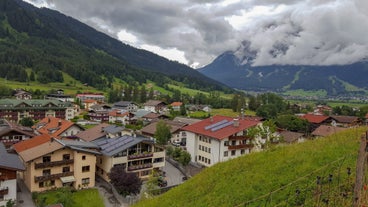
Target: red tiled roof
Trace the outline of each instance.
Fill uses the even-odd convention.
[[[106,127],[110,125],[106,123],[102,123],[98,125],[84,131],[82,131],[76,134],[76,136],[88,142],[89,142],[102,137],[105,136],[106,133],[102,130]]]
[[[307,119],[306,120],[311,123],[315,123],[317,124],[321,123],[329,118],[329,116],[322,115],[306,114],[300,117],[303,119]]]
[[[175,107],[176,106],[181,106],[182,104],[182,102],[175,102],[171,103],[171,106]]]
[[[43,135],[39,135],[27,140],[22,141],[13,145],[13,147],[17,153],[19,153],[25,150],[29,149],[47,142],[50,140],[51,140],[51,136],[47,134],[41,134]]]
[[[239,132],[257,125],[257,124],[261,123],[260,121],[243,119],[238,119],[239,123],[237,127],[232,124],[228,126],[222,128],[215,131],[211,131],[211,129],[206,130],[205,127],[218,123],[225,120],[229,121],[233,121],[234,119],[235,118],[224,116],[217,115],[215,116],[187,126],[183,127],[182,130],[191,132],[215,138],[221,140]]]
[[[48,134],[52,136],[56,137],[63,133],[66,130],[75,125],[74,123],[66,120],[57,118],[50,116],[48,117],[46,117],[39,122],[36,126],[34,126],[39,133],[44,134]],[[55,132],[50,134],[50,131],[54,130],[55,130]]]

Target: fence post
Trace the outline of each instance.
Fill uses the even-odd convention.
[[[367,133],[364,137],[364,135],[362,135],[361,140],[356,167],[356,180],[354,188],[353,203],[353,207],[359,207],[360,193],[363,186],[364,172],[364,168],[367,155],[366,148],[367,150]]]

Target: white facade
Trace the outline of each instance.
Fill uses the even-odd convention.
[[[232,138],[226,138],[221,140],[214,138],[208,137],[201,135],[186,131],[186,146],[187,150],[191,155],[191,161],[206,166],[211,166],[219,162],[227,161],[227,160],[238,157],[245,154],[249,154],[254,148],[253,140],[252,142],[249,138],[248,140]],[[244,137],[243,131],[238,133],[233,136]]]
[[[17,188],[16,179],[12,179],[10,180],[0,181],[0,191],[3,190],[7,190],[8,192],[8,193],[4,195],[3,199],[0,199],[0,206],[6,206],[6,203],[10,200],[14,201],[15,202],[17,198]]]

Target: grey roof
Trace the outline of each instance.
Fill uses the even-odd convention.
[[[1,156],[0,163],[0,168],[4,168],[14,170],[25,170],[25,168],[19,157],[15,154],[11,154],[6,151],[4,144],[0,142],[0,158]]]
[[[183,117],[176,117],[172,120],[175,121],[183,123],[188,124],[188,125],[196,123],[202,120],[200,119],[189,118]]]
[[[110,156],[112,156],[133,146],[144,141],[148,141],[152,142],[151,140],[146,138],[140,137],[136,137],[125,135],[124,136],[116,138],[103,138],[93,141],[96,144],[101,148],[101,152],[105,155]]]
[[[68,140],[64,140],[54,139],[63,145],[72,149],[82,151],[91,153],[96,154],[101,154],[101,153],[97,151],[95,151],[99,149],[99,145],[98,147],[95,143],[82,141]]]
[[[132,113],[135,115],[135,116],[140,118],[152,112],[150,111],[149,111],[142,109],[140,109],[135,112]]]
[[[124,130],[125,128],[121,126],[110,125],[108,126],[103,128],[103,131],[107,133],[114,134],[115,134]]]
[[[117,102],[113,104],[113,107],[127,107],[131,104],[136,104],[134,102],[128,101],[119,101],[121,102]]]

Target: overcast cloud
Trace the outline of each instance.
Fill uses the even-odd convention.
[[[340,64],[347,64],[368,58],[368,0],[362,0],[230,0],[224,1],[178,0],[174,1],[160,0],[103,0],[26,0],[38,6],[43,6],[51,8],[73,17],[91,26],[135,47],[143,48],[194,67],[199,67],[210,63],[216,57],[227,50],[237,50],[236,54],[242,59],[249,54],[249,50],[257,54],[252,63],[256,65],[285,64],[321,65]],[[249,41],[246,46],[240,46],[243,40]]]

